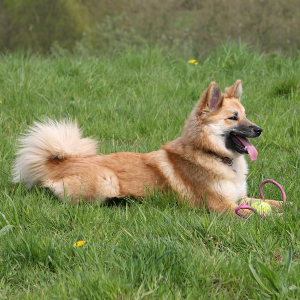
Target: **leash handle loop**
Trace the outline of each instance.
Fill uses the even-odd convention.
[[[280,189],[283,199],[283,208],[286,202],[286,196],[285,192],[282,187],[279,183],[271,179],[267,179],[265,180],[261,183],[261,184],[259,188],[259,192],[262,200],[265,201],[265,198],[263,194],[262,189],[264,184],[269,182],[274,184],[275,185]]]
[[[236,208],[235,211],[236,214],[246,219],[247,219],[250,217],[243,214],[244,213],[239,212],[240,209],[244,209],[253,210],[251,211],[256,212],[256,210],[252,207],[248,205],[242,204]]]

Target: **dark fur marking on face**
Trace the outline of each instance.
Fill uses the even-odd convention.
[[[234,133],[242,137],[251,138],[255,138],[259,136],[255,130],[259,128],[260,129],[259,127],[253,124],[249,125],[240,124],[236,126],[234,126],[228,129],[229,134],[230,133]]]
[[[247,152],[244,148],[244,146],[242,145],[232,137],[233,134],[245,138],[256,138],[260,136],[262,129],[259,127],[255,125],[246,125],[240,124],[232,127],[227,130],[227,136],[225,142],[225,147],[230,150],[243,154],[246,154]]]

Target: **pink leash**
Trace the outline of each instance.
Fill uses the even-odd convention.
[[[280,190],[283,198],[283,209],[286,201],[286,196],[285,192],[280,184],[273,180],[269,179],[267,179],[262,182],[259,188],[259,191],[262,201],[265,201],[265,198],[262,191],[262,188],[265,183],[270,182],[277,186]],[[247,219],[251,216],[247,216],[238,211],[241,209],[245,209],[252,210],[252,211],[257,213],[257,211],[252,207],[248,205],[242,204],[236,208],[235,211],[236,214],[246,219]]]

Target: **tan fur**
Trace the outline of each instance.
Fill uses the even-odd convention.
[[[35,123],[20,140],[20,149],[17,153],[17,157],[13,172],[14,182],[23,181],[27,188],[34,184],[40,184],[51,189],[61,200],[67,199],[73,203],[77,203],[81,200],[89,202],[100,201],[115,197],[131,196],[138,198],[144,197],[148,192],[158,189],[168,194],[171,189],[179,194],[183,201],[200,208],[205,203],[208,209],[221,213],[227,210],[233,211],[237,206],[237,202],[243,198],[247,201],[256,201],[247,197],[246,176],[248,171],[246,161],[243,155],[227,149],[222,132],[231,126],[233,121],[227,120],[236,110],[240,117],[238,123],[247,126],[255,125],[246,118],[245,111],[239,100],[242,94],[241,80],[239,80],[223,94],[217,84],[212,82],[207,90],[203,92],[200,99],[186,122],[182,135],[157,151],[144,154],[123,152],[107,155],[96,155],[96,140],[81,138],[81,133],[76,124],[69,121],[59,122],[48,120],[44,123]],[[225,157],[233,159],[232,168],[221,160]],[[269,200],[273,208],[279,206],[280,202]]]

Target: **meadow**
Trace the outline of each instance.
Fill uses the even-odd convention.
[[[42,56],[21,53],[0,55],[0,297],[4,299],[300,299],[300,215],[299,211],[300,153],[300,56],[286,57],[276,54],[261,54],[242,45],[238,47],[227,45],[213,52],[207,57],[196,57],[198,64],[190,64],[178,54],[170,53],[164,54],[157,48],[137,52],[133,48],[113,55],[96,57],[62,56]],[[238,79],[244,84],[242,102],[246,109],[248,118],[263,129],[262,137],[252,140],[259,153],[256,162],[249,161],[248,189],[250,197],[259,197],[258,188],[261,181],[270,177],[281,184],[293,206],[286,206],[282,217],[272,215],[262,219],[256,215],[247,220],[226,214],[220,215],[186,207],[177,201],[176,194],[168,197],[155,192],[142,202],[129,198],[104,204],[74,206],[59,201],[49,190],[35,187],[28,191],[20,184],[11,184],[11,171],[18,137],[34,120],[41,120],[46,116],[58,119],[69,117],[77,120],[85,135],[99,140],[99,153],[106,154],[121,151],[144,152],[153,151],[180,135],[186,118],[211,81],[216,81],[223,91]],[[270,184],[264,187],[265,198],[281,200],[280,190]],[[72,245],[78,241],[86,241],[80,248]]]

